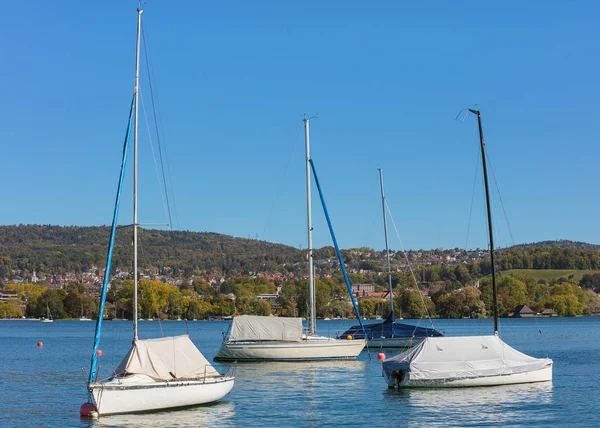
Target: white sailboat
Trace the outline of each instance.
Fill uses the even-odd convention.
[[[97,320],[91,367],[88,380],[89,402],[83,404],[80,409],[80,416],[93,416],[152,411],[190,406],[213,402],[222,398],[230,392],[234,383],[234,377],[220,374],[206,359],[193,343],[187,335],[142,340],[138,338],[138,300],[137,296],[138,284],[138,207],[137,198],[138,176],[138,101],[141,21],[142,11],[138,8],[137,28],[135,89],[133,103],[130,113],[130,122],[133,113],[134,165],[133,220],[134,293],[133,298],[133,343],[129,352],[111,376],[105,380],[97,380],[97,354],[110,273],[112,255],[125,167],[127,157],[128,137],[126,138],[109,245],[100,305],[100,312]]]
[[[331,359],[356,359],[366,344],[365,339],[349,340],[343,340],[316,335],[316,306],[313,262],[311,192],[311,170],[312,165],[310,152],[309,119],[305,117],[304,121],[305,133],[307,208],[308,251],[309,293],[310,307],[309,328],[307,333],[303,333],[302,318],[281,318],[258,316],[239,316],[234,318],[231,328],[214,360],[216,361],[309,361]],[[332,230],[327,212],[326,214],[331,233]],[[346,277],[342,259],[340,264]],[[335,239],[332,233],[335,246],[339,253]],[[320,192],[318,181],[315,173],[315,179]]]
[[[447,337],[428,337],[417,346],[396,356],[383,361],[383,373],[389,388],[419,387],[426,388],[488,386],[551,381],[553,362],[550,358],[534,358],[519,352],[501,340],[498,334],[498,317],[497,294],[492,222],[485,150],[480,112],[475,110],[468,110],[477,116],[483,167],[490,246],[490,257],[492,276],[492,286],[494,325],[494,334],[485,336]]]
[[[84,313],[84,305],[82,304],[81,318],[80,316],[79,321],[92,321],[92,319],[88,318]]]
[[[48,305],[47,303],[47,308],[46,317],[43,317],[41,320],[42,323],[49,323],[53,322],[53,319]]]

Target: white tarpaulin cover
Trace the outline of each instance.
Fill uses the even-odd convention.
[[[394,371],[408,372],[410,380],[420,381],[450,379],[462,379],[515,374],[539,370],[552,365],[552,360],[546,358],[540,359],[527,356],[504,343],[498,336],[489,336],[441,337],[428,337],[415,347],[394,357],[386,359],[383,363],[383,369],[388,376]]]
[[[229,337],[229,341],[255,341],[259,340],[278,341],[301,341],[303,329],[302,322],[302,318],[287,318],[258,316],[242,315],[234,318]]]
[[[135,341],[129,352],[120,364],[116,371],[117,374],[144,374],[156,380],[194,379],[206,376],[219,376],[219,374],[196,347],[187,335]]]

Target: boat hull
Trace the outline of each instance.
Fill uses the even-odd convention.
[[[315,340],[311,339],[298,342],[276,341],[252,342],[225,342],[215,357],[215,361],[310,361],[340,359],[356,359],[365,346],[365,340],[340,340],[327,338]]]
[[[383,338],[371,339],[368,341],[368,345],[369,349],[396,348],[409,348],[418,344],[422,342],[424,338],[409,337],[407,338],[393,337],[395,338]]]
[[[527,372],[516,373],[507,375],[502,375],[481,377],[454,379],[410,380],[410,373],[395,373],[389,374],[384,371],[384,375],[390,388],[445,388],[493,386],[543,382],[552,381],[552,365],[541,369]]]
[[[229,376],[222,376],[203,380],[169,381],[155,381],[146,376],[133,375],[133,380],[126,381],[122,380],[113,380],[102,383],[93,383],[89,387],[100,416],[130,413],[137,413],[193,406],[214,402],[226,396],[232,389],[234,382],[234,378]]]

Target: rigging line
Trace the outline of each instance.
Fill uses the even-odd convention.
[[[261,237],[264,240],[267,228],[271,221],[273,212],[276,204],[276,201],[281,191],[282,184],[287,175],[297,147],[300,134],[303,128],[303,125],[300,125],[293,145],[292,152],[288,160],[286,167],[284,171],[283,179],[278,181],[276,191],[269,211],[265,225],[262,232]]]
[[[163,195],[163,188],[162,184],[160,180],[160,174],[159,172],[155,154],[154,146],[147,118],[145,106],[143,97],[141,92],[138,88],[138,92],[142,103],[142,109],[145,121],[152,154],[155,166],[156,176],[158,182],[161,199],[163,203],[163,207],[165,210],[165,214],[170,221],[170,214],[168,210],[168,199],[164,193]]]
[[[385,206],[388,212],[397,237],[399,241],[410,272],[418,291],[422,301],[425,313],[430,323],[432,328],[434,328],[433,322],[428,310],[426,303],[423,296],[420,291],[419,285],[406,252],[405,248],[399,234],[394,218],[388,205],[386,200]]]
[[[505,208],[500,191],[494,172],[489,154],[486,148],[486,158],[491,171],[494,183],[496,188],[503,213],[507,226],[511,240],[512,244],[514,247],[515,243],[511,228]]]
[[[142,25],[142,37],[144,49],[144,54],[148,76],[149,85],[153,115],[156,133],[159,155],[161,166],[163,180],[166,200],[167,200],[167,206],[170,228],[172,231],[172,224],[171,211],[169,205],[169,200],[167,184],[165,174],[165,169],[163,159],[160,135],[159,130],[156,111],[153,88],[152,81],[152,76],[150,70],[149,58],[147,50],[147,43],[146,43],[144,27]]]
[[[465,248],[465,252],[468,248],[468,244],[472,217],[472,212],[473,210],[475,193],[477,182],[479,167],[479,158],[477,155],[476,160],[476,169],[473,183],[471,200],[471,204],[469,213],[469,217],[466,237]]]

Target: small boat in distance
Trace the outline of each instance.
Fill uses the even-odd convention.
[[[89,400],[80,407],[80,415],[84,417],[93,417],[116,414],[145,412],[199,405],[218,401],[230,392],[234,383],[234,376],[219,373],[207,360],[191,340],[188,334],[154,339],[138,339],[138,328],[139,315],[138,306],[138,133],[138,107],[140,48],[142,17],[142,10],[137,8],[137,30],[135,84],[127,131],[122,153],[121,168],[108,248],[106,264],[100,299],[100,308],[95,331],[91,362],[87,386]],[[100,342],[102,324],[109,283],[110,273],[129,144],[129,131],[133,120],[134,169],[133,174],[133,283],[133,343],[128,353],[108,379],[98,379],[98,353]]]
[[[80,316],[79,321],[93,321],[89,318],[87,318],[87,317],[84,313],[84,306],[82,303],[81,308],[82,306],[81,314],[81,318]]]
[[[46,316],[41,319],[41,322],[44,323],[49,323],[53,322],[53,319],[48,304],[46,304],[47,309],[46,314]]]
[[[214,360],[219,361],[309,361],[329,359],[356,359],[366,344],[365,339],[345,340],[316,335],[316,306],[312,238],[311,185],[311,169],[312,169],[332,238],[356,314],[360,320],[360,315],[353,297],[342,258],[330,222],[319,183],[310,154],[309,133],[309,118],[304,118],[305,134],[307,206],[308,263],[310,314],[308,331],[304,334],[302,318],[292,318],[244,315],[235,317],[231,327],[225,335],[222,345]]]
[[[482,336],[440,337],[428,337],[418,345],[394,357],[384,360],[382,364],[383,373],[389,388],[403,388],[407,387],[426,388],[491,386],[552,381],[553,360],[546,358],[534,358],[519,352],[501,340],[498,334],[498,315],[496,273],[494,261],[494,251],[493,230],[486,159],[480,112],[472,109],[468,110],[477,116],[479,131],[485,190],[489,238],[492,291],[492,301],[494,321],[494,334]]]

